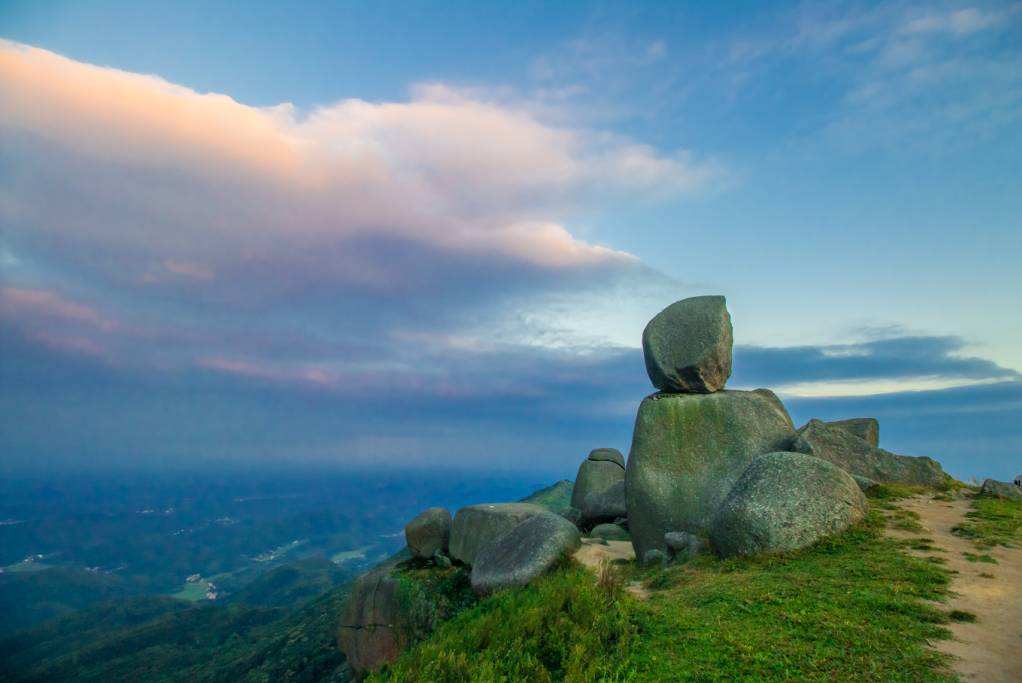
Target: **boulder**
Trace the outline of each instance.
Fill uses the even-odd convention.
[[[828,426],[846,430],[862,439],[874,447],[879,447],[879,422],[874,418],[852,418],[843,420],[824,422]]]
[[[599,523],[612,521],[626,515],[625,484],[623,469],[621,478],[609,488],[603,491],[592,492],[582,501],[581,516],[581,526],[585,528]]]
[[[723,556],[744,555],[795,550],[809,545],[827,536],[837,533],[863,518],[868,510],[867,502],[858,485],[846,471],[825,460],[800,453],[776,452],[757,457],[741,475],[718,512],[711,528],[710,537],[715,548]]]
[[[602,461],[613,462],[617,464],[623,469],[625,466],[625,461],[623,456],[619,450],[612,448],[599,448],[591,451],[587,459],[591,461]]]
[[[650,548],[664,549],[664,534],[670,531],[685,531],[699,535],[706,534],[717,509],[743,470],[757,455],[784,449],[792,437],[793,432],[770,398],[756,391],[724,391],[710,394],[655,394],[644,399],[638,410],[626,475],[626,497],[629,527],[637,557],[643,557]]]
[[[541,506],[529,503],[502,503],[500,504],[480,504],[463,507],[456,513],[452,525],[449,546],[451,558],[466,564],[472,565],[479,550],[485,544],[510,530],[525,520],[538,515],[554,515]]]
[[[702,539],[696,535],[685,532],[669,532],[664,535],[664,543],[667,549],[667,553],[670,558],[683,561],[691,558],[697,555],[702,551],[704,544]]]
[[[642,560],[641,564],[647,566],[655,564],[666,564],[668,560],[668,556],[664,551],[657,548],[653,548],[646,551],[642,556]]]
[[[782,401],[772,390],[765,388],[753,389],[753,392],[761,395],[768,399],[772,402],[776,409],[789,426],[792,431],[794,431],[794,423]]]
[[[479,549],[472,567],[471,586],[476,593],[486,595],[508,587],[524,586],[550,569],[562,558],[575,552],[581,545],[580,534],[576,527],[558,515],[547,513],[531,517],[507,532],[491,540]]]
[[[583,509],[585,499],[593,493],[603,493],[620,481],[624,479],[625,469],[623,456],[617,451],[613,449],[595,449],[579,467],[572,494],[571,507]]]
[[[981,489],[981,494],[984,495],[1022,501],[1022,487],[1006,482],[1002,482],[991,479],[986,479],[983,483]]]
[[[627,530],[618,524],[610,523],[605,523],[598,525],[591,530],[589,537],[606,540],[630,540],[630,536]]]
[[[790,450],[818,457],[837,465],[853,475],[858,475],[882,483],[896,483],[912,485],[938,486],[944,483],[946,476],[938,463],[931,458],[899,455],[875,447],[845,428],[831,426],[819,420],[814,419],[798,430]]]
[[[423,511],[405,526],[405,534],[408,547],[416,557],[425,558],[432,558],[434,554],[447,552],[452,520],[450,512],[444,508],[434,507]]]
[[[647,373],[654,386],[663,392],[709,393],[721,390],[730,376],[732,365],[732,327],[724,296],[701,296],[682,300],[670,305],[650,320],[643,332],[642,343]]]
[[[866,493],[875,487],[879,485],[878,482],[863,476],[852,474],[852,477],[863,492]]]

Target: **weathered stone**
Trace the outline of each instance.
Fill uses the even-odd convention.
[[[585,528],[603,522],[612,521],[625,515],[626,507],[624,471],[621,478],[609,488],[603,491],[592,492],[582,501],[581,516],[581,526]]]
[[[502,503],[500,504],[482,504],[463,507],[455,515],[452,525],[449,546],[451,558],[469,565],[473,564],[477,553],[482,546],[513,528],[525,520],[538,515],[553,514],[541,506],[529,503]]]
[[[1006,482],[1002,482],[991,479],[986,479],[983,483],[981,489],[981,494],[984,495],[1022,501],[1022,487]]]
[[[444,508],[435,507],[425,510],[408,523],[405,527],[405,534],[408,547],[415,556],[422,558],[431,558],[436,552],[447,553],[452,519],[450,512]]]
[[[591,451],[587,459],[591,461],[605,461],[617,463],[623,469],[625,466],[625,460],[621,452],[613,448],[599,448]]]
[[[576,508],[570,507],[558,514],[576,526],[581,526],[581,511]]]
[[[792,430],[794,432],[794,423],[782,401],[772,390],[765,388],[759,388],[752,391],[769,399],[774,405],[776,409]]]
[[[664,551],[657,548],[647,550],[642,556],[642,564],[647,566],[655,564],[665,564],[668,559],[667,555]]]
[[[669,532],[664,535],[664,543],[666,547],[669,558],[681,561],[685,561],[699,554],[703,550],[704,544],[703,540],[699,537],[693,534],[686,532]]]
[[[524,586],[553,567],[560,559],[571,554],[580,547],[581,543],[578,529],[560,516],[549,513],[530,518],[481,547],[476,556],[471,575],[471,583],[474,591],[483,595],[514,586]]]
[[[878,482],[863,476],[852,474],[852,477],[860,488],[864,493],[868,492],[878,485]]]
[[[879,422],[874,418],[852,418],[843,420],[824,422],[828,426],[846,430],[862,439],[874,447],[879,447]]]
[[[607,458],[594,460],[591,456],[580,464],[571,499],[571,506],[583,510],[585,499],[593,493],[603,493],[624,478],[625,471],[622,457],[620,463],[616,460]],[[612,449],[598,449],[602,451]]]
[[[591,530],[590,535],[591,538],[598,538],[606,540],[630,540],[630,536],[627,530],[617,524],[609,523],[604,523],[598,525]]]
[[[724,296],[701,296],[681,300],[667,307],[653,318],[644,329],[642,340],[646,369],[652,384],[660,391],[706,393],[718,391],[724,387],[732,368],[732,327]]]
[[[798,430],[790,450],[818,457],[837,465],[850,473],[868,478],[881,483],[898,483],[912,485],[935,486],[943,484],[946,476],[938,463],[931,458],[899,455],[875,447],[844,428],[830,426],[819,420],[814,419]]]
[[[770,398],[757,392],[725,391],[706,395],[686,394],[654,394],[643,401],[638,410],[626,478],[627,515],[637,558],[654,548],[664,550],[663,537],[667,531],[686,531],[700,535],[707,533],[717,509],[743,470],[757,455],[782,449],[790,442],[793,432]]]
[[[718,552],[725,556],[787,551],[805,547],[825,537],[839,532],[864,517],[868,509],[866,500],[858,485],[846,471],[827,461],[800,453],[776,452],[763,455],[755,459],[742,474],[720,508],[711,528],[711,541]]]

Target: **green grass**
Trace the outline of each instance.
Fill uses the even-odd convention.
[[[896,508],[890,511],[890,525],[894,528],[905,531],[916,533],[924,531],[923,526],[919,523],[920,516],[918,512]]]
[[[973,623],[977,621],[977,617],[974,613],[963,610],[954,609],[947,613],[948,618],[952,621],[962,623],[962,622],[969,623]]]
[[[206,580],[202,580],[195,582],[187,582],[177,591],[169,596],[173,598],[193,602],[206,600],[206,595],[208,584]]]
[[[949,636],[944,626],[952,617],[924,601],[945,599],[950,573],[940,565],[907,555],[901,543],[883,536],[884,516],[875,511],[862,523],[839,536],[797,553],[754,558],[721,560],[705,555],[679,567],[640,569],[633,564],[610,568],[623,573],[622,580],[597,579],[577,565],[565,565],[527,588],[499,593],[464,611],[371,680],[491,681],[502,680],[560,681],[729,680],[955,680],[946,669],[947,657],[929,648],[927,642]],[[623,580],[641,580],[659,589],[649,601],[640,601],[620,589]]]
[[[997,560],[988,554],[976,554],[968,552],[964,552],[963,555],[969,562],[979,562],[983,563],[998,564]]]
[[[964,538],[970,539],[977,548],[981,549],[999,546],[1016,547],[1022,544],[1022,502],[987,496],[975,496],[972,502],[970,511],[966,515],[966,520],[953,528],[952,532]]]

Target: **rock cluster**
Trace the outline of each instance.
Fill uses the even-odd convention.
[[[1015,483],[1002,482],[991,479],[986,479],[983,483],[981,489],[981,494],[989,496],[1009,499],[1014,500],[1022,500],[1022,476],[1015,478]]]

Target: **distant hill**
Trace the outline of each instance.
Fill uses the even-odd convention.
[[[52,567],[33,571],[6,571],[0,575],[0,614],[4,615],[0,622],[0,636],[33,626],[48,619],[64,615],[109,599],[128,596],[134,592],[129,584],[119,577],[107,574],[90,572],[80,568],[60,567]]]
[[[569,509],[574,485],[573,481],[567,480],[561,480],[550,486],[539,490],[520,501],[540,505],[549,509],[554,512],[559,513]]]
[[[267,607],[292,607],[300,604],[309,599],[322,594],[339,585],[350,576],[334,563],[322,556],[315,556],[291,562],[275,568],[259,576],[244,587],[227,598],[230,603]]]

